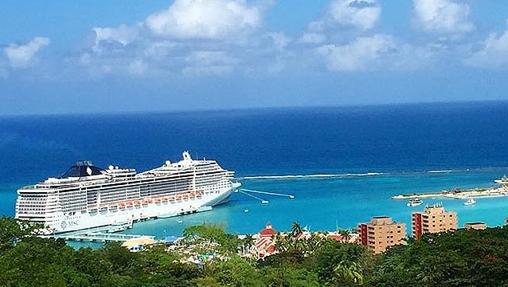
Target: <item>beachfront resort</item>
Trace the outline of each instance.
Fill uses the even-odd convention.
[[[359,224],[356,230],[317,231],[312,232],[302,227],[297,223],[293,224],[290,232],[278,232],[270,222],[265,227],[254,235],[235,235],[239,242],[246,242],[241,244],[236,253],[241,256],[257,260],[261,260],[282,251],[286,251],[297,246],[316,245],[323,241],[328,240],[352,244],[364,245],[375,254],[380,254],[395,246],[406,244],[408,238],[406,224],[394,221],[390,216],[375,216],[368,222]],[[144,240],[134,239],[127,240],[123,245],[133,252],[140,251],[155,245],[165,245],[168,251],[177,252],[185,255],[183,261],[198,264],[203,264],[207,261],[217,259],[224,259],[225,255],[215,251],[220,245],[216,242],[205,240],[196,233],[189,237],[188,234],[178,238],[173,236],[161,241],[156,241],[149,237]],[[434,234],[450,232],[459,230],[457,213],[453,211],[448,211],[441,205],[426,206],[422,212],[413,212],[411,216],[412,221],[411,232],[411,237],[416,240],[420,240],[426,234]],[[465,230],[486,230],[486,224],[482,222],[468,222],[463,225]],[[205,224],[200,227],[206,229]]]

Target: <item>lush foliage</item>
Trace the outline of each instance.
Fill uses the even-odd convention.
[[[94,250],[87,248],[76,250],[69,247],[63,241],[30,236],[32,228],[8,218],[0,218],[0,286],[81,286],[147,286],[151,287],[176,286],[375,286],[508,286],[508,228],[498,228],[481,231],[471,231],[461,230],[457,232],[428,236],[419,241],[409,240],[407,245],[394,248],[382,255],[376,255],[359,245],[342,243],[313,237],[302,240],[302,230],[296,223],[286,236],[279,236],[282,241],[279,253],[258,261],[236,255],[253,244],[252,236],[241,240],[224,232],[219,226],[203,225],[185,229],[186,244],[197,244],[206,252],[220,255],[202,265],[186,263],[181,253],[169,251],[163,246],[157,246],[140,253],[131,253],[118,244],[106,244],[103,248]]]
[[[447,233],[425,236],[422,240],[409,242],[408,246],[397,247],[390,250],[386,255],[381,257],[375,272],[370,279],[370,283],[375,286],[508,286],[508,227],[488,229],[483,231],[475,230],[460,230],[455,233]]]

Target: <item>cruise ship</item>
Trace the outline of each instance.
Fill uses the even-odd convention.
[[[98,168],[88,161],[78,162],[60,177],[47,179],[34,185],[23,187],[17,191],[16,214],[17,219],[39,223],[45,226],[44,231],[48,233],[59,233],[113,225],[132,224],[132,222],[148,219],[169,217],[208,210],[214,206],[226,202],[231,193],[241,185],[234,181],[234,172],[223,169],[215,160],[193,160],[188,152],[184,152],[182,160],[174,163],[167,161],[160,167],[139,173],[132,169],[110,166],[106,169]]]

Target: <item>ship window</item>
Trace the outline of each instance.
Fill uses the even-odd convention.
[[[60,178],[77,177],[84,177],[94,175],[98,175],[102,174],[103,169],[94,166],[92,165],[74,165],[68,169]]]

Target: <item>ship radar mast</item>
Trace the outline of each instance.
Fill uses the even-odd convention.
[[[182,155],[183,156],[183,160],[186,161],[192,161],[192,159],[189,152],[188,151],[184,151]]]

